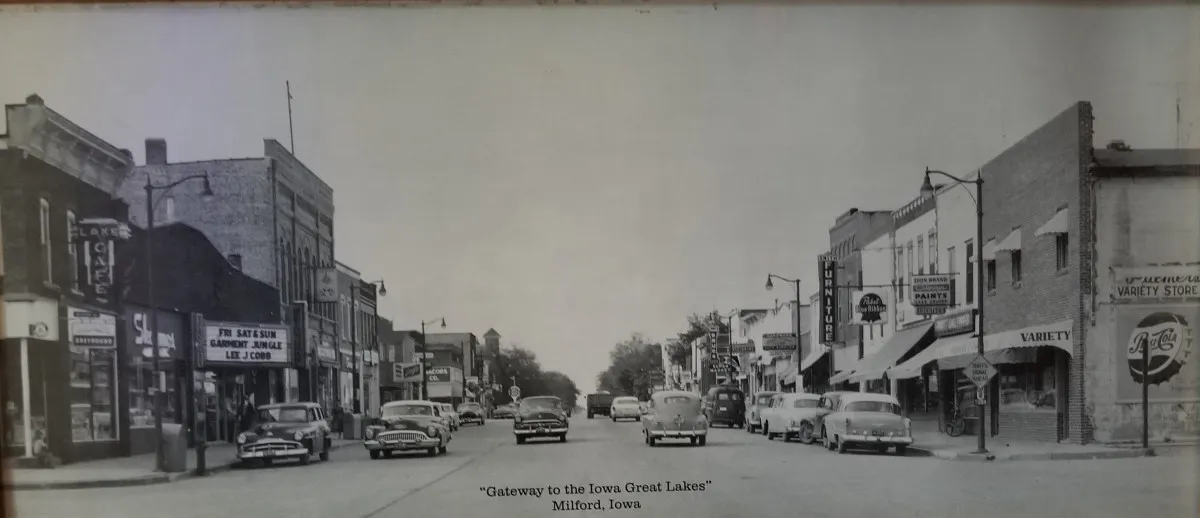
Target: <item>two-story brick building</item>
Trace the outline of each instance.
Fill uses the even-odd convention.
[[[892,226],[892,211],[863,211],[853,207],[838,217],[829,231],[831,249],[818,260],[829,259],[837,263],[836,281],[837,297],[835,341],[832,345],[834,358],[833,365],[834,373],[828,378],[829,384],[849,388],[854,384],[846,382],[860,359],[864,356],[863,328],[853,325],[851,317],[851,292],[864,284],[862,276],[862,246],[889,232]]]
[[[375,374],[377,348],[377,301],[379,293],[376,283],[364,281],[358,271],[337,261],[338,284],[338,337],[339,341],[337,366],[332,375],[338,390],[338,404],[345,409],[353,409],[354,413],[378,409],[378,392]]]

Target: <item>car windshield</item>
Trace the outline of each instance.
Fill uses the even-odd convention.
[[[637,399],[632,397],[622,397],[614,400],[614,404],[621,405],[633,405],[638,403]]]
[[[430,406],[424,405],[396,405],[383,408],[382,413],[384,417],[413,416],[433,416],[433,410]]]
[[[793,408],[814,408],[818,407],[818,400],[810,399],[796,399],[793,404]]]
[[[764,396],[758,396],[756,403],[757,405],[764,406],[769,404],[773,396],[769,395]]]
[[[559,400],[556,398],[530,398],[521,401],[521,409],[532,410],[550,410],[559,408]]]
[[[308,412],[306,408],[300,407],[285,407],[283,408],[277,408],[263,409],[259,411],[258,418],[260,422],[302,423],[308,422]]]
[[[845,408],[845,412],[872,412],[889,413],[897,415],[901,414],[900,408],[895,404],[890,402],[876,401],[855,401],[847,404]]]
[[[693,398],[686,396],[667,396],[669,397],[664,397],[662,401],[664,405],[684,405],[695,402]]]
[[[481,409],[480,405],[476,403],[467,403],[459,405],[458,409],[461,413],[461,411],[477,411]]]

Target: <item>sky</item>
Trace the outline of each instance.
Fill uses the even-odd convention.
[[[54,109],[144,162],[144,138],[166,138],[171,161],[262,156],[264,137],[290,142],[285,81],[292,82],[295,154],[335,189],[335,257],[389,287],[379,311],[400,329],[417,329],[421,320],[446,317],[447,331],[484,333],[489,328],[537,354],[544,368],[570,375],[585,393],[591,391],[613,345],[637,331],[656,341],[676,335],[692,312],[771,307],[785,293],[763,289],[767,272],[802,279],[805,295],[814,291],[817,255],[829,249],[828,228],[847,209],[892,210],[917,197],[924,167],[967,174],[1078,100],[1093,102],[1097,144],[1121,138],[1134,147],[1173,147],[1189,138],[1188,122],[1176,124],[1177,99],[1196,91],[1195,57],[1187,39],[1200,8],[861,6],[649,6],[369,8],[0,8],[0,103],[18,103],[35,91]]]

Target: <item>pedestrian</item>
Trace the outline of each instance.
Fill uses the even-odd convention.
[[[332,431],[339,439],[343,438],[343,420],[344,412],[340,404],[334,407],[332,415],[333,419],[333,423],[331,423],[331,427]]]
[[[240,417],[240,432],[244,432],[253,427],[257,418],[257,410],[251,398],[247,397],[243,397],[242,411]]]

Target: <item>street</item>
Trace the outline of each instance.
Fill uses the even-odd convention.
[[[642,443],[639,422],[614,422],[575,416],[567,444],[545,439],[516,446],[508,420],[489,420],[485,427],[465,426],[455,434],[447,455],[432,458],[419,454],[371,461],[364,449],[352,446],[335,451],[331,461],[312,465],[241,469],[169,484],[127,488],[60,491],[22,491],[14,493],[18,516],[85,516],[92,518],[165,515],[171,518],[253,516],[262,518],[447,516],[457,518],[499,516],[599,516],[603,515],[720,517],[751,516],[890,516],[895,517],[986,516],[1152,516],[1173,517],[1198,516],[1197,459],[1186,455],[1110,460],[979,463],[862,453],[840,455],[820,447],[774,441],[736,429],[713,428],[707,447],[670,444],[651,448]],[[618,494],[548,495],[546,487],[567,485],[617,486]],[[553,511],[554,501],[601,502],[602,511]],[[489,487],[502,494],[522,488],[540,489],[541,496],[488,496]],[[610,502],[629,502],[630,509],[612,509]]]

